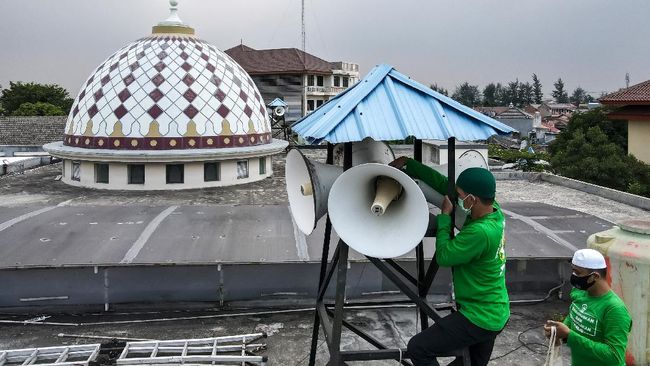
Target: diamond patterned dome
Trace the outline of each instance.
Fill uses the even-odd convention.
[[[82,86],[81,90],[74,102],[66,126],[64,145],[98,149],[126,149],[143,150],[217,148],[249,146],[267,144],[272,141],[270,124],[264,103],[256,86],[248,74],[235,61],[212,45],[195,38],[192,34],[168,33],[150,35],[129,44],[116,52],[97,68]]]

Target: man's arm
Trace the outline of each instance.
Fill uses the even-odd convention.
[[[486,238],[485,233],[478,229],[471,226],[467,226],[460,231],[454,239],[450,239],[451,229],[451,217],[447,214],[441,214],[436,217],[438,228],[436,238],[436,257],[437,263],[441,266],[448,267],[468,263],[480,255],[486,247]]]
[[[405,166],[405,172],[412,177],[421,180],[442,195],[447,195],[448,186],[448,179],[446,177],[430,167],[419,162],[413,159],[407,159]]]
[[[567,344],[571,349],[577,348],[593,354],[597,358],[601,360],[603,364],[612,365],[618,365],[623,364],[625,357],[625,351],[631,324],[631,320],[625,309],[621,307],[614,307],[607,312],[603,321],[603,326],[604,342],[597,342],[589,339],[581,335],[575,331],[570,331],[568,335]]]

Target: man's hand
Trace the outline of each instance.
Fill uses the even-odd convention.
[[[402,170],[403,166],[405,165],[409,158],[405,156],[402,156],[389,163],[389,165],[397,169]]]
[[[450,215],[453,209],[453,205],[448,196],[445,196],[442,203],[441,212],[444,214]]]
[[[551,329],[551,327],[555,326],[556,328],[556,336],[558,340],[565,339],[567,339],[570,332],[570,330],[564,323],[550,320],[547,320],[546,324],[544,326],[545,333],[547,337],[550,337]]]

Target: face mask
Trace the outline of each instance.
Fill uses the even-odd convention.
[[[570,280],[571,285],[578,289],[582,290],[586,290],[590,288],[590,287],[594,285],[595,281],[591,282],[588,282],[589,277],[593,274],[593,272],[589,274],[584,276],[578,276],[574,273],[572,273]]]
[[[466,199],[460,199],[462,198],[458,197],[458,208],[466,214],[469,214],[473,205],[469,208],[465,208],[464,205],[464,201],[471,195],[468,195],[464,198]]]

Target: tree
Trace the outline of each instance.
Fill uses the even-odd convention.
[[[497,83],[496,85],[495,98],[497,107],[498,106],[504,106],[509,104],[509,102],[507,102],[508,98],[508,94],[506,89],[501,83]]]
[[[448,96],[448,90],[444,88],[437,85],[437,83],[434,83],[430,85],[430,88],[435,91],[446,96]]]
[[[483,106],[490,107],[499,106],[499,104],[497,98],[497,85],[493,83],[489,83],[489,84],[485,86],[482,93],[483,97],[482,104]]]
[[[532,75],[533,84],[534,102],[537,104],[541,104],[543,98],[542,85],[538,78],[536,74]]]
[[[595,109],[587,112],[573,115],[568,125],[549,146],[550,162],[553,169],[560,175],[636,194],[650,196],[650,166],[627,154],[627,130],[624,124],[607,120],[605,113],[600,109]]]
[[[554,83],[555,90],[551,93],[553,97],[557,103],[568,103],[569,101],[568,95],[566,91],[564,89],[564,84],[561,78],[558,78],[557,82]]]
[[[519,88],[519,82],[517,78],[514,82],[509,82],[507,87],[506,90],[507,100],[503,101],[508,105],[512,103],[512,104],[516,106],[520,105]]]
[[[587,101],[587,94],[579,85],[573,92],[571,97],[570,98],[570,102],[573,104],[577,106],[582,103],[586,103]]]
[[[41,102],[32,103],[28,102],[25,102],[17,109],[10,115],[15,116],[55,116],[66,115],[66,113],[59,107],[49,103]]]
[[[530,104],[534,102],[535,98],[534,91],[534,87],[528,82],[524,82],[526,83],[520,83],[519,88],[519,96],[520,106],[525,106]]]
[[[452,95],[452,98],[461,103],[467,106],[473,107],[479,105],[481,102],[481,94],[477,85],[471,85],[467,82],[465,82],[457,87]]]
[[[6,115],[12,115],[24,103],[34,103],[41,102],[50,104],[59,108],[66,114],[70,111],[73,101],[66,90],[62,87],[55,84],[46,84],[14,82],[10,82],[10,88],[2,90],[0,97],[0,103],[3,107]]]

